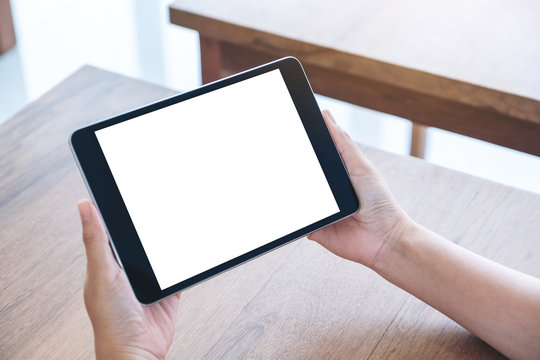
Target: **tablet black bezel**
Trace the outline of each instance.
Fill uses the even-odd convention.
[[[77,130],[71,135],[70,142],[72,150],[91,195],[100,212],[109,234],[113,248],[127,275],[137,299],[143,304],[150,304],[155,302],[276,248],[354,213],[359,209],[359,202],[338,152],[331,137],[301,65],[295,58],[287,57],[203,86],[194,90],[168,98],[87,126]],[[95,131],[189,99],[276,69],[279,69],[282,75],[340,210],[339,212],[253,250],[165,289],[161,290],[125,205],[95,135]]]

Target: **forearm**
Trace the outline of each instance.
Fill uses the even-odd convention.
[[[540,280],[505,267],[466,250],[415,224],[411,225],[397,240],[388,244],[381,252],[373,268],[385,278],[448,316],[481,338],[504,354],[512,358],[540,358]]]

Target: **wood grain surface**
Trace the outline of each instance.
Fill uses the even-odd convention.
[[[279,57],[291,55],[301,60],[316,92],[355,104],[402,117],[424,125],[437,127],[540,156],[540,77],[540,3],[530,0],[473,1],[460,0],[449,3],[418,0],[399,3],[391,1],[343,1],[281,0],[253,3],[247,0],[222,1],[216,0],[178,0],[170,6],[171,23],[197,30],[201,36],[201,48],[208,47],[209,39],[216,41],[210,63],[202,62],[204,79],[207,71],[220,77]],[[221,67],[217,70],[206,65]]]
[[[382,358],[484,359],[503,358],[496,351],[441,314],[359,265],[336,257],[314,243],[302,239],[187,290],[182,296],[175,338],[168,358],[175,359],[310,359]],[[0,359],[90,359],[94,356],[91,326],[84,308],[82,290],[85,274],[85,257],[76,205],[77,200],[88,195],[68,146],[68,135],[78,127],[171,95],[173,91],[89,67],[84,67],[0,127]],[[400,203],[414,219],[461,245],[499,262],[540,277],[540,221],[540,196],[434,166],[417,159],[393,155],[367,147],[362,148],[384,175]]]

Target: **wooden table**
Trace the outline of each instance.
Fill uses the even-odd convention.
[[[501,357],[497,352],[450,320],[360,265],[337,258],[314,243],[302,239],[188,290],[183,295],[170,359],[230,358],[292,359],[305,358],[335,359],[390,358],[464,358],[489,359]],[[0,359],[90,359],[93,355],[92,331],[83,303],[82,289],[85,276],[85,257],[76,205],[78,199],[89,196],[68,147],[68,136],[75,128],[173,94],[173,91],[89,67],[84,67],[0,127]],[[367,147],[363,149],[385,176],[400,203],[416,220],[467,248],[514,268],[540,277],[540,221],[540,196],[431,165],[421,160],[393,155]]]
[[[506,0],[495,2],[489,0],[440,2],[427,0],[398,1],[342,0],[279,0],[254,2],[249,0],[178,0],[170,6],[170,22],[199,31],[200,37],[203,83],[288,54],[297,57],[304,65],[315,92],[358,105],[406,118],[416,123],[440,128],[540,156],[540,2],[531,0]],[[421,156],[423,151],[424,126],[413,126],[412,154]]]

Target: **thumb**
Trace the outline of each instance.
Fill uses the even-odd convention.
[[[361,151],[356,143],[352,139],[347,132],[338,125],[332,115],[328,110],[324,110],[322,113],[329,130],[345,165],[348,171],[351,176],[361,176],[371,174],[374,172],[374,167]]]
[[[113,274],[119,270],[109,244],[108,237],[100,218],[95,207],[90,201],[85,199],[78,202],[78,208],[82,224],[83,241],[85,246],[87,259],[87,266],[88,276],[91,277],[102,275]]]

